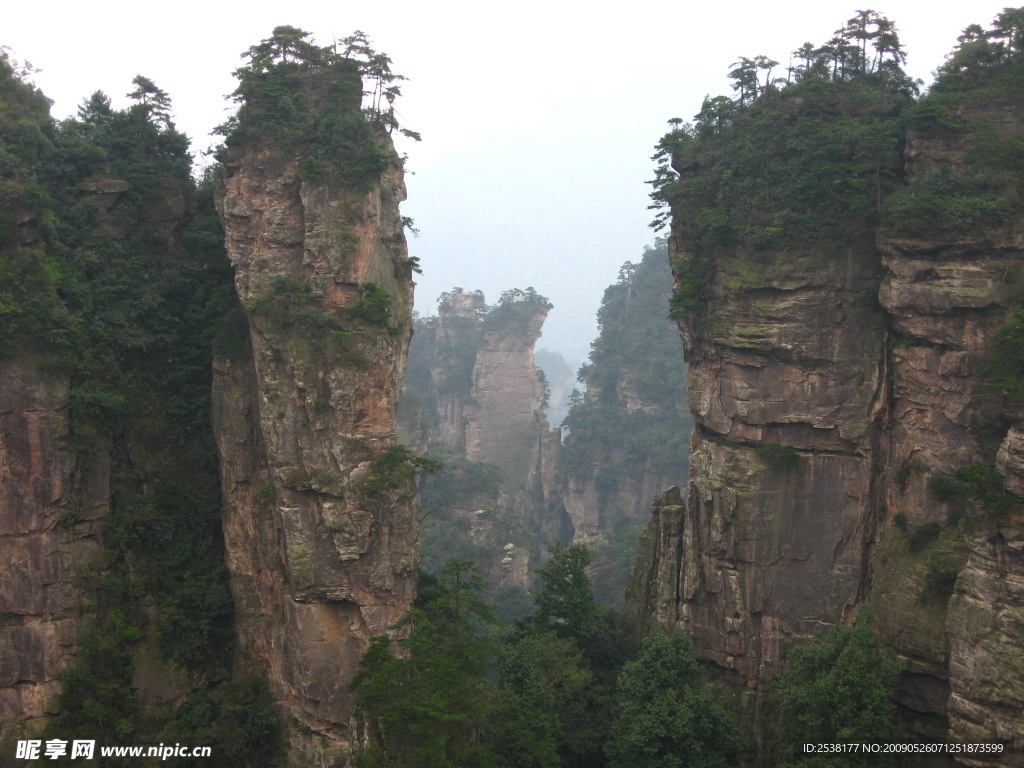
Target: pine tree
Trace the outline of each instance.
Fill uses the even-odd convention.
[[[625,665],[618,679],[617,696],[620,713],[614,724],[611,738],[605,748],[611,768],[723,768],[734,765],[743,744],[738,729],[724,709],[702,685],[702,675],[691,641],[678,629],[670,638],[657,630],[645,641],[638,657]]]

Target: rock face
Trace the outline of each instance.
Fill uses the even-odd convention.
[[[386,470],[381,458],[396,444],[395,413],[411,330],[412,274],[398,204],[406,195],[398,156],[379,180],[363,188],[342,185],[327,178],[310,179],[300,172],[301,155],[267,139],[252,138],[231,149],[223,195],[218,201],[239,299],[248,312],[240,349],[215,361],[213,420],[221,459],[225,537],[241,652],[270,682],[272,693],[288,716],[293,765],[342,765],[351,749],[349,685],[370,637],[385,633],[408,609],[415,594],[417,528],[412,479],[383,477],[385,490],[368,491],[367,482]],[[305,83],[312,95],[325,89],[334,73],[318,70]],[[391,304],[386,319],[365,312],[366,303],[378,300]]]
[[[886,273],[878,296],[889,317],[894,341],[889,357],[892,385],[889,404],[891,424],[886,433],[889,466],[881,481],[884,503],[893,514],[903,514],[911,525],[945,521],[951,506],[927,492],[929,473],[948,473],[965,466],[994,464],[1003,474],[1007,491],[1024,498],[1019,472],[1020,412],[1002,413],[983,375],[990,339],[1010,317],[1021,280],[1020,253],[1024,248],[1019,207],[1014,222],[970,236],[938,233],[910,236],[896,230],[880,235]],[[1013,515],[961,522],[959,535],[938,542],[949,561],[963,566],[946,612],[909,605],[894,587],[900,580],[920,588],[928,564],[913,558],[880,557],[871,597],[880,607],[880,630],[901,654],[906,671],[900,697],[911,709],[948,716],[950,735],[965,741],[997,740],[1024,746],[1024,637],[1019,630],[1024,624],[1024,550],[1021,543],[1024,521]],[[993,128],[1008,137],[1024,131],[1024,115],[1017,104],[960,109],[954,115],[961,128],[955,135],[910,135],[907,152],[910,180],[941,166],[956,170],[968,161],[978,135]],[[895,531],[889,526],[877,532],[878,552],[893,552]]]
[[[691,448],[689,488],[669,491],[656,503],[627,596],[627,616],[638,629],[681,626],[694,638],[698,653],[752,692],[772,687],[791,644],[820,635],[837,622],[849,621],[864,602],[876,606],[878,631],[897,653],[902,670],[897,698],[917,736],[1024,745],[1024,579],[1023,524],[1013,511],[998,518],[976,510],[957,524],[953,500],[936,493],[934,481],[967,467],[999,467],[1008,491],[1023,498],[1021,413],[1002,413],[983,376],[989,339],[1012,315],[1014,285],[1020,286],[1021,222],[1019,206],[1013,222],[972,236],[956,230],[912,234],[898,226],[801,253],[744,253],[739,247],[716,259],[705,295],[707,307],[680,324],[688,362],[690,407],[697,425]],[[910,135],[906,152],[908,184],[940,165],[955,172],[967,161],[979,131],[994,124],[1004,136],[1019,135],[1024,123],[1018,104],[959,110],[956,134]],[[696,266],[678,237],[671,246],[677,282]],[[940,565],[958,577],[951,597],[928,586]],[[910,547],[908,532],[934,532],[921,552]]]
[[[544,394],[534,361],[534,348],[547,315],[544,305],[522,307],[513,321],[484,324],[482,344],[477,353],[472,375],[472,399],[475,403],[465,408],[465,446],[467,460],[492,462],[501,468],[505,481],[501,486],[502,502],[507,506],[525,509],[532,504],[543,475],[542,448],[549,431],[542,404]]]
[[[83,620],[88,620],[89,611],[83,611],[76,581],[79,568],[100,554],[95,533],[96,520],[105,514],[108,494],[102,466],[88,479],[80,506],[74,488],[74,464],[66,447],[68,391],[67,377],[41,371],[38,359],[0,360],[0,518],[0,685],[0,742],[16,729],[53,713],[60,682],[56,679],[68,656],[74,652]]]
[[[497,497],[488,501],[511,513],[520,523],[550,541],[542,531],[554,479],[554,463],[560,441],[558,430],[550,430],[543,409],[544,387],[534,360],[534,349],[550,307],[545,300],[528,294],[488,309],[482,292],[454,292],[443,297],[438,317],[418,324],[412,353],[413,361],[406,387],[417,407],[402,409],[401,441],[422,451],[443,450],[455,459],[494,465],[502,473]],[[477,561],[490,584],[527,586],[530,552],[524,544],[511,542],[503,526],[485,516],[481,508],[455,508],[451,510],[472,545],[483,555]]]
[[[690,406],[697,426],[691,445],[688,503],[680,507],[672,491],[660,501],[662,519],[678,521],[678,544],[668,545],[667,532],[656,536],[665,554],[677,556],[677,567],[639,562],[635,572],[678,573],[675,584],[632,585],[633,600],[659,607],[657,623],[685,626],[704,655],[752,686],[779,673],[783,642],[815,636],[821,623],[840,621],[858,602],[867,564],[868,544],[875,525],[871,487],[884,369],[883,319],[878,308],[861,307],[856,297],[872,283],[877,254],[871,240],[862,240],[819,259],[813,253],[754,262],[741,252],[719,265],[707,308],[708,325],[683,324]]]

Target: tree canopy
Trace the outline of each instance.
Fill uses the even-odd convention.
[[[690,640],[678,629],[670,637],[657,629],[645,641],[637,657],[625,664],[618,680],[616,695],[620,710],[612,729],[612,736],[605,747],[610,759],[608,768],[724,768],[735,765],[744,743],[733,720],[702,684],[703,675]]]

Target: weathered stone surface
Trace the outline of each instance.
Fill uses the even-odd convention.
[[[425,452],[431,447],[452,451],[469,461],[496,464],[503,475],[498,499],[478,499],[480,505],[497,502],[505,509],[510,509],[545,542],[552,540],[544,531],[546,502],[554,481],[554,463],[560,441],[558,430],[550,430],[543,409],[543,388],[534,359],[534,349],[548,311],[544,303],[517,302],[510,308],[498,307],[491,311],[506,314],[486,319],[481,311],[487,307],[483,293],[464,291],[446,295],[439,307],[439,316],[419,326],[413,352],[416,375],[431,382],[434,412],[427,416],[422,406],[403,409],[399,427],[402,441]],[[477,562],[489,584],[528,586],[530,549],[510,541],[499,522],[484,514],[483,508],[451,509],[473,544],[489,554]]]
[[[1014,428],[1010,429],[1001,444],[997,454],[996,463],[998,470],[1003,474],[1007,489],[1020,497],[1024,497],[1024,429]]]
[[[654,556],[671,558],[671,564],[637,562],[634,579],[649,571],[669,580],[663,590],[634,583],[630,593],[645,594],[650,618],[627,601],[634,625],[683,626],[694,638],[699,654],[732,673],[739,682],[753,688],[771,686],[790,643],[815,636],[833,623],[850,618],[859,603],[876,516],[872,501],[872,480],[878,425],[886,383],[883,313],[862,296],[877,289],[878,253],[870,239],[859,237],[816,254],[736,253],[717,262],[704,314],[680,325],[688,364],[688,397],[698,427],[691,445],[688,503],[657,514],[663,543]],[[664,531],[666,518],[677,530]],[[678,266],[688,255],[676,252]]]
[[[662,544],[654,550],[655,562],[646,562],[649,545],[642,543],[626,608],[635,626],[682,626],[694,637],[701,654],[752,686],[769,683],[780,670],[785,649],[792,641],[815,636],[823,623],[833,623],[845,617],[856,605],[863,572],[866,541],[863,507],[869,492],[870,464],[860,456],[800,454],[791,467],[773,468],[753,449],[695,434],[691,455],[691,480],[688,506],[662,499],[656,506],[656,523],[650,527],[644,541],[657,535]],[[637,582],[646,571],[659,573],[653,589]],[[631,604],[639,593],[653,613],[646,614]],[[670,563],[656,562],[668,554]]]
[[[0,741],[15,729],[53,713],[59,685],[57,676],[76,647],[80,628],[91,612],[84,609],[76,584],[78,570],[98,554],[93,521],[106,512],[106,471],[102,461],[97,461],[80,501],[73,488],[74,463],[66,447],[68,382],[65,375],[43,372],[37,359],[0,360],[0,579]]]
[[[738,251],[716,259],[704,311],[680,325],[689,367],[689,401],[699,428],[691,452],[689,504],[662,498],[641,547],[626,610],[635,627],[684,626],[694,638],[698,652],[753,688],[769,687],[791,642],[821,634],[837,621],[849,621],[863,602],[875,606],[877,628],[896,653],[902,672],[896,695],[912,732],[921,738],[996,741],[1024,748],[1023,525],[1013,514],[998,519],[977,507],[957,526],[950,499],[938,500],[929,489],[929,478],[976,465],[1000,470],[1008,491],[1024,498],[1024,441],[1020,413],[1005,413],[984,379],[988,343],[1019,303],[1022,216],[1007,225],[973,233],[947,231],[912,237],[896,228],[878,233],[877,247],[861,238],[817,253],[748,255]],[[1002,104],[955,111],[962,130],[937,137],[909,136],[906,165],[911,178],[935,167],[958,168],[974,149],[973,125],[1019,137],[1024,121],[1018,105]],[[951,599],[928,588],[928,575],[936,561],[961,570]],[[942,533],[916,553],[907,547],[907,532],[924,524],[939,524]],[[791,468],[772,467],[772,458],[786,455],[768,443],[792,447]],[[686,274],[691,256],[674,243],[677,277]],[[994,765],[992,761],[964,760],[972,765]]]
[[[414,487],[410,481],[397,482],[394,490],[374,496],[361,490],[375,459],[395,444],[395,413],[411,328],[412,285],[410,267],[398,204],[406,195],[399,158],[369,189],[350,189],[300,175],[298,153],[255,140],[234,149],[227,163],[229,173],[219,205],[239,300],[247,308],[273,294],[275,279],[312,288],[312,311],[345,319],[367,283],[374,283],[393,297],[389,328],[350,321],[348,335],[336,335],[269,312],[250,312],[242,350],[216,360],[213,415],[225,499],[224,528],[241,651],[269,679],[274,697],[289,717],[293,765],[333,766],[344,763],[350,751],[348,727],[352,707],[347,689],[370,637],[382,634],[406,612],[414,596],[417,562]],[[323,71],[307,83],[314,95],[330,75]]]
[[[960,740],[975,742],[998,741],[1020,747],[1024,742],[1024,551],[1024,520],[1018,519],[993,531],[966,535],[970,557],[958,580],[956,592],[950,600],[947,625],[950,647],[949,674],[952,691],[949,701],[950,732]],[[1024,764],[1018,751],[1017,761],[1006,764],[1018,766]]]
[[[861,299],[865,291],[873,290],[877,257],[872,244],[859,240],[820,255],[738,254],[721,262],[710,290],[705,322],[682,324],[682,334],[687,352],[689,404],[695,420],[707,430],[738,441],[771,442],[806,449],[864,453],[868,425],[875,415],[875,402],[882,379],[882,314]]]
[[[526,493],[536,480],[540,462],[541,437],[549,431],[542,407],[543,388],[538,378],[534,361],[534,348],[547,314],[546,307],[523,307],[522,322],[507,324],[484,332],[484,340],[477,354],[472,376],[472,399],[476,403],[465,406],[466,458],[472,461],[485,461],[499,465],[503,473],[502,500],[508,506],[514,506],[518,497]]]
[[[685,529],[686,508],[678,486],[673,486],[656,499],[652,508],[652,519],[641,538],[631,581],[627,589],[625,603],[625,619],[629,625],[638,628],[642,634],[646,634],[656,627],[674,627],[679,619],[682,535]]]

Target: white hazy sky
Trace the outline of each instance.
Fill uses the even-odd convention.
[[[422,133],[423,142],[402,144],[409,157],[409,199],[402,207],[422,233],[410,242],[425,271],[418,279],[417,308],[432,314],[438,294],[455,286],[483,290],[492,301],[504,288],[533,286],[555,303],[541,343],[579,362],[587,356],[601,294],[625,260],[637,260],[653,236],[647,209],[652,150],[670,117],[691,118],[705,96],[728,92],[727,70],[738,57],[765,54],[784,63],[805,40],[820,44],[859,8],[872,7],[896,22],[908,51],[910,73],[926,81],[968,23],[988,24],[1006,1],[907,0],[676,2],[629,0],[615,4],[564,0],[523,0],[501,3],[454,0],[369,2],[180,0],[172,3],[52,0],[39,6],[25,2],[5,4],[0,42],[41,70],[34,80],[54,102],[53,115],[67,117],[90,92],[101,89],[121,104],[135,74],[146,74],[173,97],[176,122],[199,150],[210,145],[209,131],[226,117],[224,95],[232,91],[240,53],[283,23],[310,30],[321,45],[360,29],[393,58],[395,71],[410,77],[398,106],[405,125]]]

